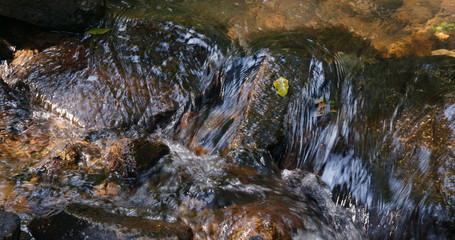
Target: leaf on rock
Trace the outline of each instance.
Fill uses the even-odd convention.
[[[87,33],[95,35],[101,35],[106,33],[112,29],[106,28],[93,28],[89,30],[85,33]]]
[[[276,80],[275,80],[273,84],[276,91],[278,95],[280,95],[282,97],[286,96],[286,93],[287,95],[289,87],[287,78],[281,77]]]

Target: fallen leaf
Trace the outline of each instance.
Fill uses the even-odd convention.
[[[106,28],[93,28],[89,30],[85,33],[87,33],[95,35],[101,35],[106,33],[112,29]]]
[[[286,96],[286,93],[287,95],[289,87],[287,78],[281,77],[274,81],[274,87],[278,95],[280,95],[282,97]]]

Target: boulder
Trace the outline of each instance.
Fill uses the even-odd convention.
[[[300,218],[299,213],[293,211],[289,209],[277,202],[256,202],[251,204],[230,206],[224,210],[224,219],[219,226],[216,235],[216,239],[260,239],[264,240],[269,239],[292,239],[293,233],[296,233],[298,229],[304,229],[304,224]]]
[[[70,1],[48,0],[29,1],[25,0],[0,0],[0,15],[12,18],[17,19],[43,27],[59,30],[72,31],[79,31],[96,22],[101,15],[105,12],[105,0],[74,0]]]
[[[129,177],[136,177],[139,173],[152,167],[160,158],[169,153],[169,147],[161,142],[152,142],[145,140],[124,138],[114,143],[111,147],[109,152],[106,157],[107,168],[112,171],[115,171],[119,176],[124,178]]]
[[[92,130],[109,129],[128,130],[132,128],[149,132],[172,121],[172,117],[181,113],[185,107],[189,107],[194,102],[196,97],[205,91],[216,71],[219,51],[209,38],[192,30],[167,22],[153,19],[133,20],[126,18],[106,23],[112,30],[102,35],[85,35],[86,38],[76,37],[46,49],[34,55],[19,52],[9,66],[10,71],[4,74],[4,81],[12,87],[25,92],[32,103],[72,121],[76,125]]]
[[[33,219],[28,226],[33,237],[38,240],[43,239],[49,240],[56,239],[107,239],[111,240],[120,239],[192,239],[193,235],[191,229],[185,225],[145,219],[138,217],[124,216],[107,212],[99,208],[78,204],[71,204],[62,211],[53,215]]]
[[[14,240],[19,239],[20,231],[20,219],[16,214],[0,210],[0,239],[3,240]]]
[[[301,122],[295,122],[294,115],[303,116],[310,122],[308,126],[315,126],[325,124],[332,115],[330,100],[330,86],[334,68],[327,53],[322,49],[298,34],[283,36],[272,36],[259,42],[252,43],[253,49],[257,49],[257,53],[246,56],[239,55],[230,59],[226,62],[222,72],[219,95],[211,108],[202,108],[202,111],[188,115],[190,119],[181,122],[186,126],[179,128],[180,139],[190,139],[188,146],[197,153],[207,153],[211,154],[220,153],[245,165],[266,172],[274,169],[274,163],[279,161],[286,145],[285,141],[295,136],[294,130],[304,128]],[[282,77],[288,79],[289,87],[287,94],[283,96],[279,95],[274,87],[274,82]],[[322,99],[317,105],[314,101]],[[270,49],[265,53],[264,48]]]

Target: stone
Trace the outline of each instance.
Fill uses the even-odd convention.
[[[19,239],[20,231],[20,219],[16,214],[0,210],[0,239],[3,240],[17,240]]]
[[[296,233],[298,229],[304,229],[304,225],[298,213],[283,206],[280,203],[271,201],[266,201],[264,202],[256,202],[244,205],[236,205],[228,207],[224,211],[224,220],[220,223],[216,235],[216,239],[260,239],[264,240],[271,239],[292,239],[293,233]]]
[[[73,31],[78,31],[82,30],[91,24],[94,24],[105,11],[105,0],[76,0],[70,1],[48,0],[29,1],[25,0],[0,0],[0,15],[24,21],[39,26],[58,30]]]
[[[353,211],[343,207],[332,200],[332,194],[326,184],[318,177],[315,174],[296,169],[297,170],[282,170],[282,178],[287,189],[302,197],[301,200],[304,204],[292,208],[296,211],[301,211],[301,218],[304,222],[306,228],[298,232],[294,239],[365,239],[363,231],[353,221]]]
[[[312,125],[318,125],[328,121],[332,115],[331,107],[329,102],[331,78],[333,66],[323,51],[311,50],[317,47],[299,34],[289,35],[284,40],[282,36],[273,36],[256,44],[263,48],[271,49],[268,53],[261,52],[248,56],[238,56],[227,61],[224,67],[220,95],[214,106],[195,113],[191,120],[185,122],[186,128],[180,128],[178,135],[182,139],[190,139],[188,147],[197,153],[215,154],[219,153],[244,165],[265,172],[275,171],[274,163],[280,161],[287,140],[295,136],[294,130],[305,127],[296,125],[301,123],[294,121],[293,117],[298,114],[306,116]],[[286,96],[282,97],[273,88],[274,81],[280,77],[287,78],[289,87]],[[325,98],[325,103],[314,104],[315,99]]]
[[[111,147],[109,152],[106,157],[107,168],[111,171],[115,171],[119,176],[123,178],[136,177],[139,173],[152,167],[160,158],[169,153],[169,147],[163,143],[158,141],[156,142],[151,142],[146,140],[125,138],[114,143]]]
[[[43,172],[50,176],[62,175],[63,172],[70,169],[76,169],[78,163],[81,159],[81,144],[70,140],[64,140],[55,143],[50,146],[44,150],[44,156],[41,162],[34,170],[39,172]]]
[[[28,227],[33,237],[38,240],[43,239],[49,240],[56,239],[97,239],[101,240],[140,239],[177,239],[181,240],[193,238],[192,230],[189,227],[178,223],[171,223],[140,218],[141,217],[124,216],[107,212],[99,208],[80,204],[71,204],[62,211],[54,215],[36,218],[31,221]]]
[[[13,90],[4,82],[0,79],[0,131],[5,130],[8,132],[15,132],[23,130],[27,127],[27,122],[24,120],[27,120],[29,116],[28,105],[24,96],[18,92]]]
[[[215,76],[219,63],[217,59],[221,53],[209,38],[190,29],[186,29],[181,26],[155,19],[133,20],[128,19],[116,19],[112,30],[102,35],[87,35],[82,41],[82,36],[74,36],[61,44],[57,44],[33,55],[22,53],[9,66],[10,71],[3,76],[5,82],[13,88],[24,91],[32,103],[71,121],[75,125],[91,130],[113,129],[126,130],[133,128],[138,131],[143,130],[149,132],[173,122],[173,117],[178,117],[182,110],[194,102],[196,97],[207,90],[208,82]],[[207,61],[214,57],[214,61]]]

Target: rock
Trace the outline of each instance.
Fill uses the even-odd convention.
[[[306,127],[293,120],[298,111],[299,116],[304,115],[313,126],[323,124],[329,120],[331,115],[329,99],[330,95],[329,89],[334,68],[324,51],[319,51],[317,46],[302,37],[302,35],[295,34],[283,36],[273,36],[258,43],[260,49],[268,48],[269,52],[265,53],[261,51],[249,56],[238,56],[229,60],[225,65],[218,100],[212,108],[205,109],[194,115],[186,128],[181,128],[179,134],[182,139],[190,139],[189,147],[199,153],[204,152],[210,154],[221,153],[247,166],[266,172],[274,169],[273,163],[279,161],[281,157],[283,142],[296,136],[294,130]],[[287,95],[282,97],[273,89],[273,82],[281,77],[288,79],[289,87]],[[315,105],[314,100],[324,98],[326,102]]]
[[[0,239],[3,240],[17,240],[19,239],[20,231],[20,219],[16,214],[0,210]]]
[[[335,124],[339,126],[350,125],[349,130],[345,132],[328,128],[313,138],[305,139],[301,146],[305,149],[299,157],[312,155],[311,147],[332,137],[332,146],[321,151],[321,145],[317,145],[315,153],[330,151],[330,155],[325,160],[323,155],[314,155],[318,158],[312,162],[308,161],[305,165],[313,168],[315,172],[322,172],[321,176],[334,192],[334,199],[339,203],[345,203],[353,200],[364,203],[367,207],[376,205],[376,201],[382,201],[386,207],[371,215],[369,219],[375,219],[370,226],[382,226],[367,234],[378,238],[386,238],[392,234],[397,238],[428,238],[433,235],[443,239],[447,229],[444,224],[451,221],[455,209],[454,192],[455,167],[453,163],[455,105],[454,90],[455,65],[452,57],[442,56],[434,56],[422,58],[412,57],[380,61],[366,64],[354,71],[353,78],[363,79],[351,86],[355,90],[350,94],[338,94],[341,98],[334,101],[343,102],[337,110],[343,120]],[[415,219],[416,214],[425,218],[425,223]],[[355,102],[364,102],[365,106],[357,107]],[[371,158],[371,153],[376,153],[377,157]],[[340,92],[348,87],[339,87]],[[414,232],[417,227],[422,231]],[[383,127],[385,122],[390,127]],[[433,209],[429,206],[440,206]],[[297,147],[294,152],[298,153]]]
[[[36,171],[43,172],[48,175],[51,176],[61,175],[64,171],[72,169],[76,169],[78,163],[81,159],[81,144],[70,140],[63,140],[65,141],[60,141],[53,144],[46,149],[44,156],[41,162],[34,170]]]
[[[282,178],[286,183],[285,185],[288,190],[293,192],[300,196],[301,200],[304,204],[298,207],[294,207],[295,211],[302,211],[301,218],[305,225],[305,230],[299,231],[295,238],[296,239],[365,239],[364,233],[353,221],[353,212],[332,201],[332,194],[327,186],[315,174],[298,170],[282,170]]]
[[[0,0],[0,15],[21,20],[39,26],[58,30],[73,31],[79,31],[96,22],[101,17],[105,10],[105,0],[76,0],[72,1],[42,0],[36,1],[18,0],[14,1],[10,0]]]
[[[276,202],[267,201],[265,202],[256,202],[240,206],[238,205],[230,206],[224,210],[224,220],[220,223],[216,235],[216,239],[260,239],[264,240],[281,239],[292,239],[293,234],[297,232],[298,229],[304,229],[304,225],[297,212],[295,212],[287,208]]]
[[[169,147],[161,142],[152,142],[145,140],[125,138],[114,143],[111,147],[109,152],[106,157],[107,167],[110,171],[115,171],[119,176],[124,178],[135,177],[141,172],[151,168],[160,158],[169,153]]]
[[[79,36],[43,50],[26,61],[13,61],[10,65],[11,70],[3,79],[11,86],[24,92],[29,96],[31,102],[71,121],[76,125],[92,130],[108,129],[115,128],[121,131],[133,128],[149,132],[171,121],[173,116],[178,114],[195,101],[195,97],[205,91],[217,69],[219,51],[206,36],[196,32],[171,23],[148,19],[146,20],[116,19],[109,27],[113,29],[104,35],[88,36],[82,40]]]
[[[17,91],[12,90],[8,85],[0,79],[0,131],[5,130],[10,133],[20,131],[25,129],[28,124],[26,120],[28,119],[29,115],[27,103],[24,96]],[[0,71],[0,76],[1,78],[1,69]]]
[[[99,208],[78,204],[71,204],[62,211],[54,215],[37,218],[33,219],[28,226],[33,237],[38,240],[43,239],[98,239],[102,240],[127,239],[192,239],[193,234],[191,229],[185,225],[145,219],[139,217],[123,216],[107,212]]]

